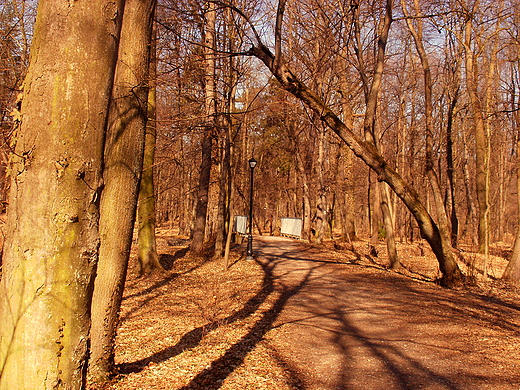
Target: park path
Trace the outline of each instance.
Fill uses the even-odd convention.
[[[380,269],[360,258],[349,263],[340,263],[326,251],[289,239],[278,237],[254,237],[254,249],[257,260],[271,277],[275,289],[280,295],[281,304],[271,330],[263,337],[292,375],[295,388],[314,390],[357,389],[361,390],[422,389],[468,389],[483,390],[520,389],[520,306],[467,292],[446,290],[433,284],[419,281]]]

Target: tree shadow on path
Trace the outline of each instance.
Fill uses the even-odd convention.
[[[211,366],[205,369],[195,376],[189,384],[179,390],[199,389],[212,390],[219,389],[224,381],[239,365],[243,363],[246,356],[250,352],[261,342],[263,338],[274,326],[276,320],[290,298],[296,294],[307,284],[312,272],[310,269],[303,279],[296,285],[282,288],[280,295],[269,310],[263,313],[262,317],[257,321],[245,336],[226,351],[223,356],[212,362]],[[275,265],[272,263],[260,263],[269,281],[269,287],[270,293],[274,291],[274,280],[272,271]],[[295,376],[292,380],[295,386],[298,386],[298,380]]]
[[[262,287],[255,295],[248,300],[240,310],[224,319],[220,319],[196,328],[185,334],[177,344],[166,348],[140,360],[128,363],[122,363],[117,366],[119,374],[138,373],[151,363],[160,363],[178,355],[188,349],[196,347],[207,333],[221,327],[246,318],[255,313],[264,301],[275,291],[273,273],[274,264],[261,264],[264,272]],[[281,296],[277,299],[272,308],[265,312],[262,317],[242,339],[228,350],[221,358],[217,360],[207,369],[198,374],[184,389],[192,388],[204,384],[202,388],[210,390],[219,388],[222,381],[243,361],[245,357],[271,328],[274,322],[290,297],[297,293],[306,282],[305,278],[299,285],[282,292]]]

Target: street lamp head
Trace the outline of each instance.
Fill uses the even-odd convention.
[[[257,161],[253,158],[252,157],[249,161],[249,165],[251,169],[254,169],[257,163]]]

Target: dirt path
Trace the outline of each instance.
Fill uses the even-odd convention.
[[[255,250],[265,271],[271,277],[279,296],[271,328],[264,337],[290,373],[295,388],[314,390],[351,389],[355,390],[386,389],[520,389],[520,306],[466,292],[445,290],[431,283],[416,281],[391,272],[385,272],[365,264],[338,264],[328,251],[301,245],[296,241],[274,237],[255,237]]]
[[[244,261],[243,247],[233,252],[232,268],[222,273],[222,262],[189,255],[186,239],[179,239],[166,231],[160,233],[159,250],[165,271],[148,278],[138,278],[134,260],[127,278],[116,345],[117,378],[102,389],[115,390],[377,390],[409,389],[470,390],[520,390],[520,309],[517,290],[499,287],[494,283],[483,284],[486,290],[478,289],[453,291],[440,288],[428,281],[437,274],[435,262],[413,247],[399,248],[402,261],[409,270],[405,276],[384,269],[384,249],[378,259],[370,258],[366,246],[360,241],[350,250],[334,250],[277,237],[254,237],[255,261]]]

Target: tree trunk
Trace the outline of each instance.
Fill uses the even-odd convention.
[[[341,240],[350,242],[356,240],[355,207],[355,199],[352,193],[354,186],[353,163],[353,155],[351,150],[342,142],[339,147],[338,172],[338,179],[341,183],[340,186],[342,194],[339,198],[341,219],[341,229],[342,233]],[[353,115],[349,97],[347,73],[343,72],[340,76],[341,83],[340,86],[340,91],[342,98],[342,120],[347,126],[352,127],[353,121]]]
[[[346,161],[345,164],[345,169],[346,173],[345,184],[347,188],[342,199],[343,207],[344,210],[342,238],[350,242],[357,239],[356,227],[355,204],[355,196],[352,194],[354,186],[354,175],[352,171],[353,161],[353,155],[350,149],[346,148],[344,152]]]
[[[197,194],[197,199],[193,232],[191,247],[190,246],[191,251],[197,254],[202,254],[204,247],[204,243],[209,194],[209,188],[211,171],[212,153],[212,138],[209,134],[204,136],[202,147],[202,159],[200,171],[199,187]]]
[[[302,189],[302,229],[301,238],[305,240],[311,240],[311,215],[310,192],[306,170],[299,146],[298,139],[295,130],[296,126],[293,120],[288,122],[287,130],[290,141],[296,160],[298,175],[301,181]]]
[[[100,252],[92,304],[91,351],[89,366],[89,378],[95,382],[101,382],[108,379],[113,370],[114,358],[115,337],[132,239],[139,188],[139,181],[142,169],[147,113],[149,55],[155,0],[126,0],[118,59],[110,108],[106,141],[103,177],[105,184],[100,203],[100,233],[101,239]]]
[[[465,26],[465,33],[464,40],[466,83],[471,105],[471,111],[476,144],[476,186],[478,206],[478,238],[479,252],[487,256],[489,252],[489,241],[490,235],[489,228],[490,214],[489,210],[490,206],[489,197],[489,175],[488,164],[489,158],[488,137],[486,133],[486,122],[476,80],[475,55],[471,47],[472,31],[472,18],[469,14]]]
[[[431,78],[431,71],[427,54],[423,42],[422,16],[419,7],[419,2],[415,0],[415,8],[418,19],[414,21],[409,17],[404,0],[401,0],[402,8],[406,17],[406,21],[408,29],[413,37],[416,48],[420,58],[423,72],[425,109],[424,109],[426,133],[425,140],[425,163],[427,176],[431,186],[440,234],[443,236],[443,240],[452,243],[448,233],[449,229],[447,216],[441,188],[438,176],[434,169],[433,148],[433,139],[434,127],[432,94],[433,86]]]
[[[381,194],[378,183],[369,172],[368,179],[368,190],[367,199],[369,207],[368,208],[368,213],[370,228],[370,245],[369,250],[372,255],[377,256],[378,254],[376,248],[379,242],[379,233],[381,217]]]
[[[381,209],[385,225],[386,233],[386,240],[389,265],[390,269],[397,269],[401,266],[397,255],[397,249],[395,239],[395,233],[394,229],[395,223],[395,214],[392,205],[391,201],[391,197],[386,183],[379,183],[379,191],[381,195]]]
[[[229,260],[229,256],[234,227],[235,215],[235,207],[234,203],[235,191],[235,175],[236,173],[234,155],[234,142],[230,142],[233,140],[234,124],[233,117],[229,115],[226,116],[227,136],[230,141],[226,145],[228,149],[228,177],[227,181],[228,203],[228,215],[226,237],[224,249],[224,270],[228,269],[230,265]],[[234,99],[235,90],[232,91],[233,98],[227,102],[228,106],[228,112],[235,112]]]
[[[150,86],[148,94],[148,118],[146,128],[142,175],[139,187],[139,196],[137,212],[138,220],[138,253],[139,273],[141,276],[150,274],[156,270],[162,269],[157,252],[156,239],[156,206],[154,176],[154,164],[157,132],[156,125],[156,84]],[[150,73],[149,78],[151,83],[155,83],[156,75],[156,68],[157,64],[155,39],[154,37],[150,55]]]
[[[214,257],[217,259],[222,257],[224,253],[224,240],[226,216],[229,210],[227,206],[227,200],[229,195],[228,191],[228,187],[226,184],[230,176],[230,141],[227,136],[222,141],[223,146],[221,150],[220,176],[219,181],[218,198],[215,233],[216,238],[215,241],[215,250]]]
[[[459,225],[456,206],[455,195],[454,165],[453,156],[453,139],[452,134],[455,109],[457,103],[459,90],[458,87],[451,99],[447,120],[446,141],[447,155],[446,153],[447,167],[447,173],[449,188],[449,193],[451,205],[451,212],[450,216],[451,226],[451,243],[454,248],[457,248],[458,244],[458,237]]]
[[[0,386],[2,390],[66,388],[80,389],[85,387],[90,320],[90,304],[99,247],[99,199],[102,187],[101,176],[104,134],[117,53],[117,46],[123,10],[122,1],[107,2],[98,0],[67,2],[40,0],[31,51],[31,61],[23,87],[22,120],[11,161],[11,187],[0,293],[0,365],[1,369]]]
[[[327,205],[325,184],[324,177],[324,152],[325,132],[325,128],[319,128],[318,143],[318,159],[317,163],[318,183],[318,191],[316,203],[316,222],[315,243],[319,245],[323,242],[324,237],[326,233],[327,223]]]
[[[208,10],[206,14],[204,52],[205,50],[205,65],[206,127],[202,143],[202,158],[195,216],[191,247],[191,251],[197,254],[203,253],[205,236],[209,194],[209,189],[212,161],[212,150],[213,136],[215,128],[216,112],[215,68],[215,35],[216,13],[216,6],[214,2],[207,2]]]

